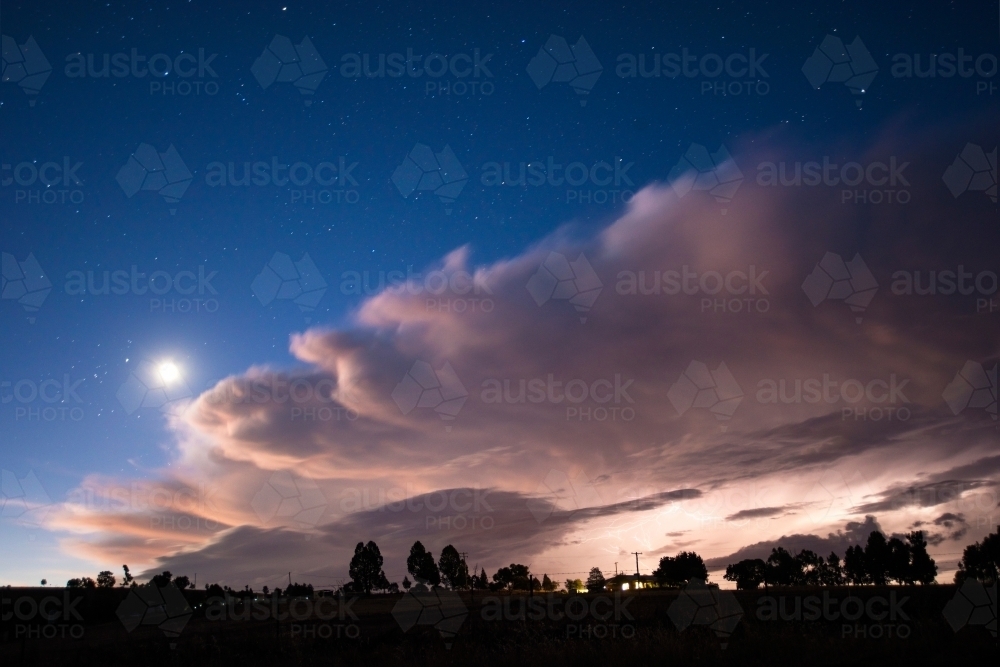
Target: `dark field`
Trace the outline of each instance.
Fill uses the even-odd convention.
[[[128,632],[116,613],[128,590],[3,589],[2,665],[211,665],[226,664],[255,665],[619,665],[708,664],[759,665],[803,664],[816,665],[991,664],[996,656],[996,638],[974,620],[954,632],[942,612],[957,590],[952,584],[925,587],[793,588],[733,592],[743,614],[728,639],[704,625],[716,619],[711,607],[699,617],[669,612],[681,592],[653,590],[621,595],[533,595],[460,594],[461,606],[451,592],[444,616],[459,624],[455,637],[443,636],[426,615],[404,633],[393,611],[404,595],[363,596],[345,604],[334,598],[316,598],[324,602],[305,619],[306,602],[296,602],[300,620],[213,620],[205,614],[206,595],[201,590],[183,593],[194,611],[177,636],[169,638],[159,626],[145,623]],[[45,606],[55,620],[15,618],[13,610],[30,617],[32,605],[48,595],[60,599]],[[258,617],[269,615],[262,600],[256,610]],[[677,628],[678,617],[689,622],[681,632]],[[840,615],[843,611],[858,619],[845,621]],[[66,594],[72,611],[63,612]],[[768,609],[774,610],[778,618],[768,619]],[[243,604],[233,603],[238,615]],[[462,617],[462,606],[472,612]]]

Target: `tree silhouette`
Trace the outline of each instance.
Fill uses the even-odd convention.
[[[426,585],[437,586],[441,584],[440,573],[432,555],[428,553],[420,541],[416,541],[411,548],[410,553],[407,559],[407,570],[417,581]]]
[[[857,585],[861,585],[869,583],[864,551],[860,545],[849,546],[845,553],[844,566],[844,574],[847,581],[852,584]]]
[[[797,564],[796,568],[797,585],[819,585],[825,564],[824,559],[814,552],[808,549],[802,549],[794,558]]]
[[[804,567],[802,561],[793,557],[791,553],[779,546],[773,549],[766,562],[765,579],[769,585],[786,586],[801,585],[804,580]]]
[[[606,583],[605,577],[599,567],[593,567],[589,572],[587,581],[586,582],[586,587],[589,592],[597,592],[605,589]]]
[[[878,531],[872,531],[869,535],[864,551],[864,561],[867,577],[872,584],[883,586],[888,584],[891,553],[891,549],[884,535]]]
[[[492,577],[491,590],[507,590],[513,582],[513,575],[509,567],[501,567]]]
[[[723,579],[736,582],[738,590],[753,590],[758,588],[760,584],[765,582],[766,564],[762,559],[746,559],[734,564],[728,565]]]
[[[442,581],[453,589],[458,589],[467,587],[469,578],[468,567],[457,550],[450,544],[443,549],[438,562],[438,567]]]
[[[96,582],[99,588],[113,588],[116,583],[116,579],[111,571],[101,571],[98,575]]]
[[[402,581],[402,586],[405,591],[409,591],[410,588],[412,584],[411,583],[409,579],[405,576],[404,577]]]
[[[981,542],[976,542],[965,547],[962,558],[958,564],[958,570],[955,576],[955,582],[960,583],[966,579],[973,578],[990,585],[998,580],[998,572],[1000,572],[1000,532],[988,534]]]
[[[151,583],[154,585],[161,588],[166,586],[171,583],[172,578],[172,574],[168,571],[164,571],[160,574],[152,576]]]
[[[737,582],[737,588],[756,588],[759,564],[763,563],[764,585],[791,586],[837,586],[845,584],[864,585],[868,584],[885,585],[891,580],[901,584],[934,583],[938,567],[926,550],[927,543],[922,531],[913,532],[901,537],[895,536],[887,540],[880,531],[872,531],[863,549],[859,544],[848,547],[842,564],[838,555],[832,551],[826,559],[805,548],[794,556],[782,547],[774,547],[766,562],[748,559],[727,566],[725,579]]]
[[[662,586],[680,587],[692,579],[697,578],[707,581],[708,577],[707,569],[701,557],[694,552],[680,551],[676,557],[665,556],[660,559],[658,568],[652,574]]]
[[[285,595],[292,597],[312,598],[314,591],[312,584],[301,584],[297,582],[294,582],[285,589]],[[280,594],[279,591],[281,589],[276,589],[276,594]]]
[[[927,552],[927,543],[923,531],[914,531],[906,535],[910,550],[910,566],[911,572],[910,577],[912,581],[926,585],[934,582],[938,571],[937,565]]]
[[[188,588],[191,584],[190,580],[186,575],[182,575],[174,578],[174,583],[179,589],[183,590]]]
[[[580,579],[567,579],[565,582],[565,586],[568,592],[572,593],[581,591],[584,587],[583,581]]]
[[[557,585],[549,578],[547,574],[543,574],[543,578],[541,584],[541,589],[545,592],[553,592],[557,589]]]
[[[529,590],[531,587],[531,578],[528,566],[521,564],[512,564],[509,567],[512,576],[511,583],[512,590]]]
[[[819,585],[832,586],[844,585],[844,573],[839,556],[832,551],[820,567],[818,581]]]
[[[372,540],[365,544],[361,542],[357,543],[354,554],[349,567],[349,576],[351,577],[354,590],[361,591],[369,595],[373,589],[383,590],[388,589],[389,585],[382,568],[383,564],[383,558],[377,545]]]
[[[913,584],[912,570],[910,566],[911,556],[911,549],[909,544],[896,537],[892,537],[888,541],[887,545],[888,549],[887,568],[887,577],[901,584]]]
[[[127,565],[128,564],[123,564],[124,576],[123,583],[122,581],[122,586],[130,586],[133,582],[133,578]]]

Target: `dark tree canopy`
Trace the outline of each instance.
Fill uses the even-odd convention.
[[[760,559],[746,559],[734,564],[728,565],[724,576],[725,580],[736,582],[738,590],[752,590],[758,588],[759,585],[765,581],[765,571],[766,565],[764,561]]]
[[[378,547],[372,540],[365,544],[360,542],[356,545],[355,552],[350,564],[349,575],[351,577],[354,590],[368,594],[374,589],[383,590],[388,589],[389,585],[382,568],[383,564],[383,558]]]
[[[494,590],[528,590],[532,583],[528,567],[522,564],[512,564],[510,566],[501,568],[492,576],[493,584],[489,587]]]
[[[589,572],[585,585],[589,592],[597,592],[603,590],[607,584],[600,567],[593,567]]]
[[[154,575],[150,582],[157,587],[164,587],[170,584],[174,576],[169,571],[165,571],[160,574]]]
[[[469,583],[469,577],[468,566],[453,545],[447,545],[442,551],[438,564],[441,579],[445,584],[454,589],[462,589],[468,587]]]
[[[696,578],[704,580],[708,580],[708,572],[702,558],[694,552],[681,551],[676,557],[665,556],[660,559],[659,567],[652,573],[659,583],[664,586],[680,587],[692,579]]]
[[[959,563],[955,578],[956,583],[960,583],[966,579],[971,578],[976,579],[984,583],[989,584],[996,582],[1000,571],[1000,532],[988,534],[981,542],[977,542],[964,548],[963,556]]]
[[[437,586],[441,584],[440,573],[432,555],[427,551],[420,541],[416,541],[411,548],[407,561],[407,570],[414,578],[418,583],[422,583],[429,586]]]
[[[843,562],[836,553],[830,553],[826,559],[809,550],[802,550],[794,556],[781,546],[775,547],[766,562],[756,559],[749,559],[727,566],[725,579],[737,582],[737,588],[755,588],[761,584],[777,586],[808,586],[815,585],[834,586],[849,583],[855,585],[885,585],[892,581],[901,584],[929,584],[934,582],[938,568],[926,549],[927,543],[922,531],[912,532],[904,536],[895,536],[887,540],[882,533],[873,530],[864,547],[857,545],[848,547]]]

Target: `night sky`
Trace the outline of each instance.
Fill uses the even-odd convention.
[[[436,553],[449,542],[490,572],[510,562],[532,562],[532,572],[579,573],[627,562],[640,550],[648,572],[662,555],[695,549],[717,573],[735,554],[766,557],[774,543],[841,552],[876,526],[888,534],[923,528],[946,580],[965,546],[998,523],[997,337],[1000,316],[997,189],[1000,17],[997,2],[873,3],[643,3],[557,7],[511,1],[493,10],[464,3],[59,3],[36,0],[0,6],[4,69],[0,95],[0,247],[3,254],[0,347],[1,582],[60,581],[128,563],[137,572],[167,569],[237,586],[281,583],[288,573],[324,586],[343,581],[355,542],[377,541],[391,582],[403,578],[406,550],[418,538]]]

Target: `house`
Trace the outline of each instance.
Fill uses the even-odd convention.
[[[622,573],[610,578],[606,582],[606,587],[612,591],[632,591],[642,589],[660,587],[653,575],[629,574]]]

